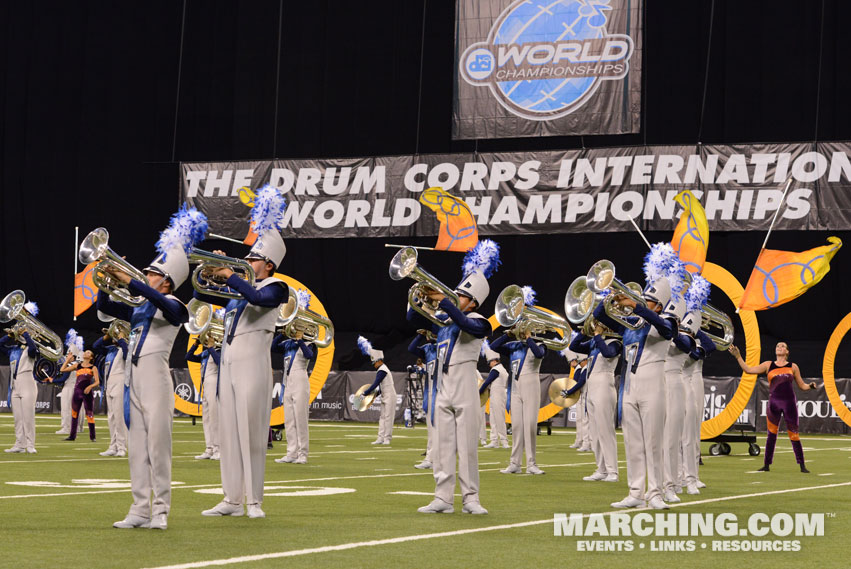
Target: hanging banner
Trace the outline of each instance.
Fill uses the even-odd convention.
[[[277,160],[181,164],[181,198],[207,214],[211,231],[242,241],[248,233],[250,209],[254,191],[268,183],[280,189],[288,201],[285,217],[286,238],[404,237],[438,235],[440,224],[433,212],[420,203],[419,198],[426,189],[437,186],[464,200],[476,220],[480,235],[634,231],[628,219],[634,218],[644,230],[674,231],[682,208],[674,198],[686,188],[703,204],[710,231],[764,230],[779,207],[777,230],[851,230],[851,144],[844,142],[747,145],[623,147],[562,151],[402,156],[317,160]],[[782,189],[788,176],[795,181],[781,206]]]
[[[641,110],[642,0],[562,0],[535,2],[524,0],[459,0],[456,4],[455,70],[452,134],[454,139],[504,138],[595,134],[619,134],[639,131]]]

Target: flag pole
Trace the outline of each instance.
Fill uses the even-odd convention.
[[[235,239],[220,235],[211,233],[208,233],[208,238],[222,240],[242,245],[246,244],[242,241],[240,241]]]
[[[652,249],[651,245],[645,236],[636,223],[634,219],[630,217],[629,220],[632,224],[633,226],[639,234],[649,249]]]
[[[432,251],[437,249],[432,247],[414,246],[407,245],[389,244],[384,244],[384,248],[411,248],[421,250],[427,250]]]
[[[78,271],[78,261],[79,227],[75,225],[74,232],[75,230],[74,247],[74,275],[75,279]],[[76,322],[77,318],[76,313],[72,320]],[[76,297],[76,290],[74,290],[74,296],[73,300],[75,301]],[[74,303],[71,304],[74,306]]]

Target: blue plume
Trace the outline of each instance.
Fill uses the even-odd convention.
[[[711,283],[700,275],[693,275],[692,283],[685,295],[685,299],[688,311],[690,311],[702,308],[707,304],[711,290]]]
[[[77,350],[77,355],[81,355],[84,350],[84,341],[83,337],[78,335],[75,340],[75,346]]]
[[[651,246],[651,251],[645,255],[643,268],[647,282],[651,283],[664,276],[668,276],[675,260],[678,260],[677,255],[670,243],[657,243]]]
[[[527,285],[522,287],[522,290],[524,298],[524,304],[527,306],[534,306],[536,302],[536,292],[531,286]]]
[[[364,355],[369,356],[372,349],[371,343],[363,336],[358,336],[357,343],[360,350]]]
[[[166,253],[175,248],[179,248],[188,253],[194,245],[203,240],[206,236],[208,228],[207,216],[195,208],[184,205],[170,218],[170,225],[161,233],[156,245],[157,251],[165,257]]]
[[[215,310],[214,315],[217,319],[224,321],[225,313],[225,309],[223,308],[219,308]]]
[[[270,230],[280,231],[284,225],[284,213],[287,204],[286,200],[276,187],[267,184],[257,191],[255,197],[250,219],[253,225],[253,231],[258,234],[261,238],[264,233]]]
[[[686,271],[687,273],[686,266],[678,257],[673,260],[668,273],[669,282],[671,286],[672,298],[679,301],[682,297],[684,289],[686,285],[685,277]]]
[[[76,345],[76,338],[78,337],[78,333],[74,328],[70,328],[66,334],[65,339],[65,343],[66,347],[70,349],[72,345]]]
[[[490,350],[490,345],[487,339],[485,339],[482,344],[481,350],[480,351],[480,355],[484,357],[487,351]]]
[[[311,294],[305,289],[297,289],[296,293],[297,293],[298,302],[299,306],[305,309],[309,309],[311,298]]]
[[[33,316],[37,316],[39,312],[39,309],[36,303],[32,301],[29,301],[24,304],[24,309],[28,312]]]
[[[499,254],[500,250],[499,245],[492,240],[487,239],[478,241],[476,246],[466,253],[462,266],[462,273],[465,278],[475,272],[482,272],[485,278],[489,278],[494,274],[501,263]]]

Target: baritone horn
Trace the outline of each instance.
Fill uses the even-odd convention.
[[[15,290],[7,295],[0,303],[0,322],[5,323],[15,320],[16,322],[11,331],[17,341],[21,341],[24,332],[28,332],[31,338],[37,346],[39,352],[45,359],[55,362],[60,359],[63,351],[63,346],[61,338],[34,316],[25,308],[26,298],[25,293],[20,290]]]
[[[603,259],[593,265],[586,276],[586,283],[588,288],[595,293],[601,294],[609,290],[609,294],[603,299],[606,314],[611,318],[628,329],[635,330],[642,328],[645,322],[640,317],[636,323],[630,322],[628,317],[632,315],[632,310],[615,302],[615,298],[619,295],[623,295],[640,305],[646,306],[646,302],[643,297],[641,286],[633,282],[625,284],[616,278],[615,265],[610,261]]]
[[[288,301],[280,305],[278,318],[276,322],[276,328],[283,328],[286,336],[293,339],[298,332],[302,332],[304,338],[312,342],[319,348],[326,348],[332,343],[334,335],[334,328],[332,322],[327,318],[311,310],[300,305],[298,299],[298,293],[290,286]]]
[[[561,350],[569,346],[571,327],[565,319],[535,306],[526,306],[522,288],[518,285],[509,285],[499,295],[495,304],[495,312],[498,323],[502,326],[513,329],[518,337],[528,331],[533,340],[541,342],[550,349]],[[552,338],[544,335],[548,333],[553,333],[560,337]]]
[[[445,326],[448,322],[438,317],[440,310],[438,304],[429,298],[428,294],[435,291],[441,293],[457,307],[459,303],[458,295],[417,263],[418,255],[417,250],[411,247],[405,247],[395,254],[389,266],[389,277],[394,280],[401,280],[408,276],[417,282],[409,289],[408,298],[409,306],[432,322],[440,326]]]
[[[108,269],[118,270],[147,285],[149,284],[145,274],[122,258],[108,246],[109,234],[105,228],[101,227],[90,232],[80,245],[78,256],[80,262],[86,265],[97,263],[93,271],[92,280],[99,290],[107,293],[113,299],[134,307],[140,306],[147,301],[142,295],[135,296],[130,293],[126,285],[112,275]]]
[[[224,336],[224,326],[223,319],[217,315],[217,312],[211,304],[202,301],[194,297],[186,304],[189,315],[189,321],[183,325],[190,335],[198,335],[198,340],[204,345],[208,339],[212,339],[217,347],[221,346]]]
[[[707,303],[701,310],[702,320],[701,327],[704,331],[716,345],[718,349],[724,351],[728,350],[734,339],[734,328],[730,317],[724,312]]]
[[[222,298],[235,299],[242,299],[241,295],[228,287],[224,279],[212,274],[212,269],[226,268],[231,270],[253,287],[255,283],[255,273],[249,262],[245,260],[221,255],[193,247],[187,257],[190,264],[199,263],[193,272],[191,280],[193,288],[201,293]]]
[[[117,342],[120,338],[128,339],[130,335],[130,323],[124,320],[114,318],[110,320],[108,328],[104,329],[104,333],[110,337],[113,342]]]

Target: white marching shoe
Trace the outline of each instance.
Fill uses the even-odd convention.
[[[167,529],[167,516],[164,514],[160,514],[158,515],[154,515],[150,522],[149,528],[153,529],[158,529],[163,530]]]
[[[612,473],[607,475],[606,475],[604,479],[601,480],[604,482],[618,482],[619,478],[618,474]]]
[[[492,441],[487,444],[484,445],[483,448],[498,448],[498,445],[496,441]]]
[[[143,517],[131,514],[128,514],[124,519],[113,524],[114,528],[122,529],[145,528],[149,528],[151,524],[151,520]]]
[[[369,444],[375,445],[379,445],[384,444],[384,441],[381,439],[377,439],[371,443]]]
[[[274,459],[274,462],[279,463],[293,463],[297,460],[296,459],[295,457],[286,456],[276,459]]]
[[[697,486],[696,483],[689,483],[686,487],[686,493],[690,495],[696,495],[700,494],[700,491]]]
[[[212,453],[211,449],[205,449],[205,451],[201,454],[194,457],[197,460],[207,460],[212,458]]]
[[[645,501],[631,496],[628,496],[622,500],[618,502],[612,503],[611,506],[615,508],[630,508],[643,507],[646,505]]]
[[[423,460],[423,461],[415,465],[414,464],[414,468],[419,469],[431,469],[433,468],[433,464],[427,460]]]
[[[202,511],[202,516],[229,516],[238,517],[244,515],[244,509],[242,504],[233,504],[223,501],[210,509]]]
[[[466,513],[476,515],[485,515],[489,512],[484,508],[483,508],[479,502],[470,502],[463,505],[462,509],[462,513]]]
[[[426,506],[418,508],[417,512],[422,513],[432,514],[435,513],[454,513],[454,508],[452,504],[449,504],[437,498],[435,498],[431,503]]]
[[[527,466],[526,470],[526,474],[537,475],[543,475],[546,473],[536,465],[531,465],[533,466]]]
[[[502,470],[500,470],[500,473],[505,474],[513,474],[520,473],[521,471],[520,467],[517,465],[510,463],[508,467]]]
[[[669,509],[669,505],[663,501],[663,499],[659,496],[655,496],[648,501],[648,506],[654,509]]]
[[[114,449],[111,448],[107,450],[98,454],[101,456],[108,457],[115,456],[118,452]]]
[[[117,450],[114,456],[117,457],[122,458],[126,456],[126,451],[124,450]]]
[[[300,456],[302,457],[298,457],[294,462],[296,464],[307,464],[308,461],[306,456]]]
[[[249,504],[247,507],[247,517],[253,519],[264,518],[266,517],[265,513],[261,508],[259,504]]]
[[[585,481],[601,481],[605,479],[607,477],[606,474],[599,472],[595,472],[591,475],[583,477],[584,482]]]
[[[682,501],[677,495],[675,491],[669,490],[664,491],[664,501],[671,503],[678,503]]]
[[[706,484],[703,482],[699,480],[697,480],[696,485],[697,488],[700,489],[706,488]]]

